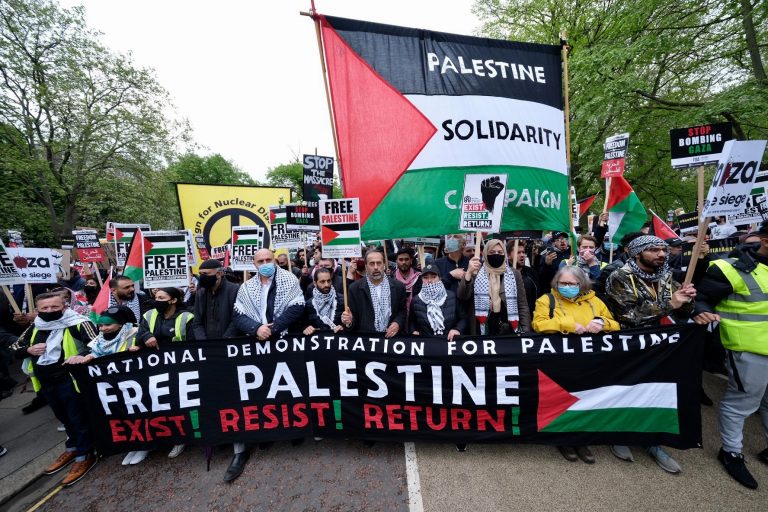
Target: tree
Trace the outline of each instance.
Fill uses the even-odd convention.
[[[566,30],[571,50],[569,62],[571,110],[572,158],[572,179],[582,195],[600,190],[599,170],[602,158],[602,143],[607,136],[626,131],[631,135],[627,177],[644,202],[659,213],[679,205],[692,210],[696,200],[696,184],[690,173],[670,169],[669,129],[713,122],[731,121],[738,139],[759,139],[768,137],[768,90],[763,63],[768,33],[768,3],[755,0],[641,0],[630,2],[618,0],[477,0],[473,9],[484,22],[482,32],[492,37],[556,44],[561,30]]]
[[[302,163],[297,158],[289,163],[279,165],[269,169],[266,175],[267,184],[271,186],[284,187],[289,187],[292,191],[294,201],[303,201],[303,173],[304,171]],[[344,196],[334,173],[333,198],[339,198]]]
[[[168,167],[167,178],[171,181],[187,183],[217,184],[228,185],[253,185],[258,184],[252,177],[219,154],[203,157],[189,153],[182,156]]]
[[[93,209],[92,201],[110,200],[119,202],[126,199],[112,189],[108,197],[99,185],[109,182],[120,190],[132,182],[139,188],[150,189],[151,180],[159,178],[155,172],[170,156],[170,149],[186,135],[186,126],[167,119],[164,113],[170,104],[168,96],[149,70],[136,68],[129,58],[111,53],[99,43],[97,35],[85,26],[82,8],[62,9],[49,0],[4,0],[0,5],[0,132],[0,169],[23,186],[23,197],[31,197],[45,208],[53,238],[58,239],[70,232],[79,221],[84,209]]]

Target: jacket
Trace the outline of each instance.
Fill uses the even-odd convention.
[[[140,323],[137,335],[137,345],[144,346],[149,339],[153,337],[160,343],[164,343],[174,341],[191,341],[195,340],[191,325],[193,314],[183,310],[177,309],[171,317],[166,319],[155,308],[142,315],[142,319]],[[181,322],[186,324],[183,336],[178,332],[181,327]],[[153,323],[155,325],[150,325],[150,321],[155,314],[157,316]]]
[[[349,286],[348,291],[349,308],[353,316],[353,322],[348,330],[360,332],[378,332],[375,328],[375,318],[372,299],[367,279],[360,279]],[[406,290],[403,284],[395,280],[385,277],[389,282],[391,301],[391,314],[387,325],[395,322],[399,325],[401,330],[405,329],[406,313]]]
[[[195,294],[194,317],[191,327],[196,340],[217,339],[231,337],[236,334],[236,329],[232,324],[232,319],[235,301],[239,290],[239,286],[226,280],[222,277],[219,288],[215,294],[204,288],[198,288]]]
[[[266,313],[267,319],[267,323],[273,323],[271,331],[275,334],[291,329],[297,322],[301,320],[304,314],[304,305],[298,304],[287,307],[279,317],[275,318],[274,313],[275,299],[277,291],[277,280],[273,278],[267,296],[267,308]],[[255,336],[259,328],[262,324],[244,314],[233,311],[232,322],[236,330],[232,332],[235,336],[240,335]],[[279,271],[284,272],[281,268]]]
[[[603,332],[610,332],[620,330],[620,325],[615,320],[605,304],[591,291],[579,296],[572,300],[565,299],[558,291],[554,290],[549,294],[543,295],[536,301],[533,322],[533,330],[538,333],[576,333],[576,323],[585,326],[594,319],[599,318],[603,320],[604,324]]]
[[[323,322],[318,315],[312,302],[312,294],[311,290],[307,299],[306,297],[305,308],[305,325],[315,327],[318,331],[325,332],[330,332],[332,328]],[[341,320],[341,315],[344,310],[344,302],[343,295],[332,288],[329,293],[335,293],[337,302],[335,311],[332,319],[334,324],[338,326],[342,325]]]
[[[442,336],[447,337],[449,331],[454,329],[464,334],[467,322],[465,311],[454,292],[450,290],[446,290],[447,294],[446,299],[441,309],[444,319],[444,330]],[[427,304],[420,299],[418,294],[414,294],[410,307],[409,328],[411,332],[418,331],[420,335],[437,336],[432,329],[427,316]]]
[[[520,271],[514,269],[516,281],[519,323],[521,332],[530,332],[531,328],[531,312],[527,301],[524,280]],[[459,285],[457,296],[460,301],[470,302],[469,311],[474,313],[474,289],[475,275],[469,281],[462,279]],[[501,312],[506,316],[506,298],[504,290],[503,277],[502,275],[500,290],[502,302]],[[478,334],[478,330],[477,321],[471,322],[467,334]]]

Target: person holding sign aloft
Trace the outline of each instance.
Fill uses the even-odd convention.
[[[505,247],[502,241],[494,239],[487,242],[483,251],[483,262],[477,257],[472,258],[464,278],[459,285],[458,296],[461,301],[473,301],[477,326],[470,326],[469,334],[501,335],[525,332],[530,332],[530,314],[522,275],[508,263]]]

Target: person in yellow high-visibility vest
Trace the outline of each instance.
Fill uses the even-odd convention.
[[[757,489],[758,483],[746,467],[742,452],[743,430],[745,419],[755,412],[760,411],[765,438],[768,443],[768,336],[765,332],[768,328],[768,221],[764,221],[756,234],[760,240],[741,247],[737,257],[713,261],[699,285],[694,320],[701,325],[719,321],[720,338],[727,354],[729,377],[728,387],[720,405],[719,422],[722,446],[717,457],[731,477],[747,488]],[[757,455],[760,460],[768,465],[768,447]]]

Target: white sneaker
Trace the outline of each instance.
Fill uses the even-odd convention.
[[[132,452],[133,456],[130,462],[131,465],[135,465],[145,460],[150,452],[149,450],[146,450],[142,451],[138,451]]]
[[[65,425],[62,424],[58,426],[57,429],[58,432],[66,432],[66,428]]]
[[[130,464],[131,462],[131,460],[135,452],[131,451],[132,452],[127,452],[121,464],[124,466],[126,466]]]
[[[181,445],[175,445],[169,453],[167,458],[175,458],[181,454],[184,450],[185,449],[185,445],[183,444],[179,444]]]

